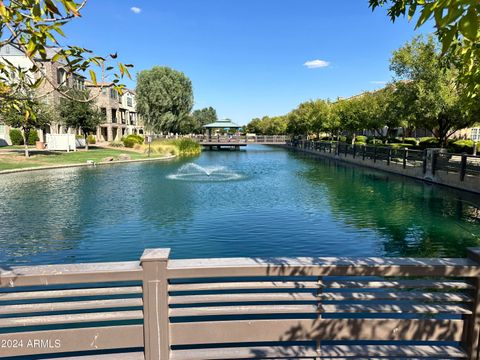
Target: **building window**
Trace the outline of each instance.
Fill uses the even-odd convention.
[[[10,54],[10,48],[7,44],[7,46],[5,46],[5,52],[6,54]]]
[[[133,105],[133,99],[131,97],[127,97],[127,106],[132,107]]]
[[[471,131],[471,140],[476,141],[480,141],[480,128],[472,128]]]
[[[118,93],[114,90],[116,89],[111,88],[110,91],[110,98],[113,99],[117,99],[118,97]]]
[[[4,135],[5,133],[5,125],[0,123],[0,136]]]
[[[59,84],[66,85],[66,74],[65,70],[61,69],[57,69],[57,83]]]

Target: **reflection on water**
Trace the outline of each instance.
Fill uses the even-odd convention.
[[[479,200],[476,196],[360,168],[348,167],[275,148],[249,145],[248,150],[232,152],[205,152],[199,158],[163,163],[149,163],[13,174],[0,177],[0,264],[138,260],[145,247],[172,247],[172,257],[272,256],[463,256],[466,248],[479,243]],[[215,174],[239,174],[241,181],[208,181]],[[179,181],[175,175],[194,174],[194,179]],[[195,176],[206,176],[202,181],[196,181]]]

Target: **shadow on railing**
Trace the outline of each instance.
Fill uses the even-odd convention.
[[[0,342],[25,341],[36,339],[45,343],[58,340],[47,347],[11,347],[2,352],[3,356],[25,356],[49,353],[87,352],[113,349],[140,350],[140,359],[240,359],[322,357],[362,358],[379,357],[410,358],[459,358],[478,359],[480,324],[479,318],[480,298],[480,250],[470,249],[466,259],[364,258],[234,258],[169,260],[169,249],[147,249],[139,262],[103,263],[3,268],[1,273],[0,312]]]

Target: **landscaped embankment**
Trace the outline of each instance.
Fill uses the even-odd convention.
[[[287,147],[326,158],[372,168],[418,179],[463,190],[480,193],[480,157],[464,154],[456,154],[446,153],[439,149],[411,150],[407,148],[398,148],[362,145],[352,145],[344,143],[304,141],[294,141],[287,144]]]

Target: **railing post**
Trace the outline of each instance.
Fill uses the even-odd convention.
[[[466,173],[467,161],[467,156],[466,154],[462,154],[461,161],[460,178],[461,181],[464,181]]]
[[[353,157],[355,160],[356,156],[356,146],[354,143],[353,148]]]
[[[168,287],[167,268],[170,251],[170,249],[146,249],[143,254],[140,261],[143,271],[143,292],[144,314],[144,342],[145,360],[168,360],[170,353],[170,344],[168,308]]]
[[[374,146],[374,163],[376,163],[377,157],[377,146]]]
[[[392,155],[392,151],[391,147],[389,147],[387,157],[387,165],[390,166],[391,159]]]
[[[432,153],[432,174],[435,175],[439,153],[435,151],[435,152]]]
[[[474,287],[472,310],[472,314],[467,317],[465,323],[464,327],[462,345],[467,355],[467,359],[472,360],[479,360],[480,342],[480,277],[474,277],[472,283]],[[468,259],[472,260],[480,266],[480,248],[469,248],[467,254]]]
[[[365,160],[366,152],[366,145],[363,145],[362,158],[362,160]]]
[[[424,149],[423,154],[423,174],[426,174],[427,170],[427,149]]]
[[[403,157],[403,169],[406,169],[407,161],[407,155],[408,149],[406,148],[404,148]]]

